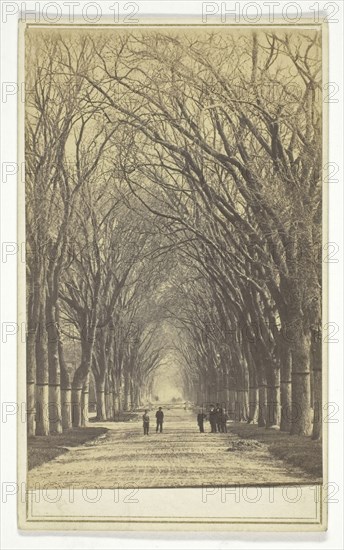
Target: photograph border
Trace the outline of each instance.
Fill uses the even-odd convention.
[[[267,514],[256,521],[249,520],[245,517],[231,520],[226,518],[219,519],[210,517],[204,520],[173,517],[163,520],[153,515],[149,519],[132,516],[115,516],[99,521],[99,516],[87,516],[82,519],[59,519],[55,516],[49,521],[43,516],[36,517],[32,505],[32,494],[29,490],[25,499],[18,492],[18,516],[19,528],[25,530],[107,530],[151,530],[154,524],[154,530],[170,530],[173,523],[173,530],[226,530],[235,531],[246,530],[269,531],[322,531],[327,529],[327,504],[324,500],[324,487],[328,482],[327,466],[328,462],[328,426],[323,422],[323,485],[318,485],[320,505],[316,507],[316,514],[312,521],[295,521],[291,521],[286,514],[283,518],[283,509],[278,522],[274,522]],[[199,22],[193,23],[197,16],[186,18],[177,18],[178,22],[168,23],[176,17],[153,16],[154,18],[141,16],[141,23],[133,25],[114,23],[104,24],[105,18],[98,24],[65,23],[51,24],[45,23],[19,22],[19,84],[25,81],[24,68],[24,32],[27,27],[46,28],[69,28],[88,27],[93,29],[104,27],[122,28],[173,27],[206,27]],[[289,25],[282,21],[272,24],[263,20],[258,24],[232,24],[230,28],[269,27],[303,28],[302,27],[321,29],[322,34],[322,67],[323,85],[328,82],[329,67],[328,62],[328,24],[323,21],[318,24],[304,19]],[[27,458],[26,425],[18,415],[17,429],[18,457],[18,486],[25,486],[27,473]],[[26,392],[25,345],[18,334],[17,346],[18,356],[17,368],[18,384],[18,403],[26,403]],[[25,242],[25,178],[19,169],[18,182],[18,242]],[[18,326],[24,326],[26,316],[25,309],[25,265],[19,258],[17,267],[18,271]],[[18,100],[18,164],[23,170],[25,154],[24,147],[24,103]],[[328,241],[329,224],[328,209],[328,178],[323,170],[323,196],[322,241],[324,246]],[[322,327],[328,323],[328,264],[322,261],[322,293],[323,297],[322,312]],[[328,143],[329,137],[328,114],[328,104],[323,101],[323,167],[328,163]],[[322,352],[323,364],[322,374],[323,380],[323,404],[328,401],[328,343],[323,340]],[[229,30],[229,24],[213,23],[205,26],[219,28],[224,27]],[[176,489],[184,494],[183,499],[187,498],[186,492],[190,489]],[[166,22],[153,23],[151,22],[165,18]],[[148,489],[139,489],[143,492]]]

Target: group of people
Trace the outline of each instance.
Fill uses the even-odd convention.
[[[211,428],[211,433],[227,433],[227,421],[229,417],[225,408],[220,407],[219,403],[217,403],[216,406],[212,405],[211,404],[208,416]],[[197,416],[197,423],[199,427],[200,432],[204,434],[204,422],[208,417],[201,409]]]
[[[159,407],[155,414],[156,420],[156,433],[162,433],[163,429],[164,414],[162,410],[162,407]],[[142,418],[143,420],[143,429],[144,435],[149,435],[149,432],[150,418],[148,414],[149,410],[145,410],[145,411]]]
[[[229,417],[225,408],[222,408],[217,402],[216,406],[210,404],[210,409],[208,415],[203,412],[203,409],[198,411],[197,422],[200,432],[204,434],[204,423],[207,418],[209,420],[211,428],[211,433],[227,433],[227,421]],[[164,414],[162,407],[159,407],[155,414],[156,422],[156,433],[162,433],[163,430]],[[143,423],[143,431],[144,435],[149,435],[150,418],[147,410],[146,409],[142,417]]]

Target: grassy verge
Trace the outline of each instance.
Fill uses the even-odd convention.
[[[115,422],[130,422],[135,421],[141,418],[143,413],[144,413],[144,409],[141,410],[143,411],[138,410],[132,411],[125,411],[117,412],[115,418],[113,419],[100,421],[103,423],[109,423],[113,424]],[[89,418],[89,422],[91,423],[96,422],[100,422],[99,421],[96,416],[94,416]]]
[[[28,439],[28,468],[29,470],[51,460],[60,455],[68,452],[68,447],[76,447],[84,444],[88,442],[93,441],[103,434],[109,431],[107,428],[99,427],[88,427],[84,428],[76,428],[65,433],[52,436],[52,435],[43,437],[37,436]]]
[[[322,478],[322,441],[314,441],[307,437],[293,435],[283,432],[261,428],[256,425],[236,423],[229,423],[229,432],[233,432],[243,439],[251,439],[266,444],[272,455],[292,465],[300,468],[308,474],[317,478]]]

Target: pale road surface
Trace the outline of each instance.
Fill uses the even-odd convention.
[[[92,423],[93,426],[105,426],[110,430],[107,434],[88,444],[70,449],[70,451],[34,469],[29,472],[29,487],[34,488],[50,487],[99,488],[136,487],[186,487],[210,485],[223,486],[234,484],[265,484],[304,483],[312,479],[300,470],[284,463],[271,455],[265,445],[245,440],[247,447],[240,449],[240,437],[230,433],[224,434],[211,434],[209,422],[205,422],[206,433],[199,433],[194,413],[182,410],[165,410],[164,433],[155,433],[154,412],[150,412],[151,423],[149,436],[143,436],[142,421],[110,423]],[[229,453],[228,448],[235,448]]]

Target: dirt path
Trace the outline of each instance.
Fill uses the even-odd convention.
[[[266,445],[250,440],[242,440],[236,435],[230,432],[226,434],[210,434],[209,424],[206,422],[206,433],[198,433],[194,415],[183,410],[165,411],[164,433],[155,434],[155,426],[151,425],[149,437],[143,435],[141,421],[95,424],[107,427],[110,431],[103,437],[94,442],[78,447],[71,448],[69,452],[29,471],[29,487],[47,487],[51,486],[80,488],[87,487],[115,488],[120,487],[186,487],[208,485],[227,485],[305,483],[309,479],[305,473],[271,456]]]

